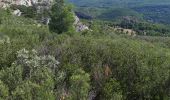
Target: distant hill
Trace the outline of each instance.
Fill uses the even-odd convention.
[[[131,7],[143,5],[151,5],[170,4],[170,0],[67,0],[73,3],[77,6],[91,6],[95,7],[93,6],[98,7]]]
[[[170,12],[169,14],[170,8],[170,0],[67,0],[72,3],[76,6],[76,11],[82,13],[84,13],[80,15],[92,16],[92,18],[102,19],[113,20],[117,20],[117,18],[121,18],[127,16],[131,16],[140,19],[144,19],[150,22],[168,24],[170,24],[170,19],[169,21]]]
[[[170,18],[169,20],[170,16],[170,6],[168,5],[155,5],[151,6],[147,6],[137,7],[131,8],[144,16],[144,20],[145,19],[150,22],[162,23],[166,24],[170,24]]]

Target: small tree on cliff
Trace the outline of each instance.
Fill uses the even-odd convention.
[[[64,0],[55,0],[55,2],[51,9],[51,16],[50,14],[51,20],[49,24],[49,27],[50,31],[60,34],[64,32],[66,32],[73,29],[74,18],[72,10],[70,6],[66,6],[64,2]]]

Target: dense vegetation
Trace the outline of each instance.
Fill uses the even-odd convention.
[[[159,5],[155,6],[145,6],[133,8],[134,9],[138,12],[143,14],[145,19],[151,22],[155,22],[159,23],[170,24],[170,18],[169,20],[170,14],[170,6],[168,5]]]
[[[0,99],[5,100],[83,100],[87,100],[92,98],[95,100],[169,100],[170,98],[170,44],[170,38],[156,37],[158,38],[138,36],[133,37],[113,31],[113,30],[110,26],[113,24],[101,21],[85,21],[91,30],[77,33],[71,28],[63,27],[58,30],[59,25],[53,24],[49,27],[57,27],[55,28],[49,28],[48,26],[38,23],[34,19],[24,16],[18,17],[11,15],[10,10],[0,10]],[[67,6],[65,6],[66,12],[62,12],[58,14],[54,13],[50,16],[54,17],[55,23],[58,23],[57,18],[65,18],[60,25],[71,25],[68,17],[72,16],[71,11],[67,10]],[[54,12],[60,9],[55,9],[60,5],[54,5],[51,11]],[[59,2],[63,0],[55,0]],[[64,14],[64,17],[60,17]]]
[[[119,22],[115,24],[114,23],[112,27],[117,26],[119,26],[126,29],[131,29],[135,31],[137,33],[135,34],[141,35],[156,36],[170,36],[170,32],[169,25],[160,24],[150,23],[145,21],[141,21],[136,19],[133,17],[125,17],[124,19]]]
[[[56,2],[51,9],[51,15],[50,13],[51,17],[50,15],[51,20],[49,26],[49,27],[52,32],[56,32],[56,33],[60,34],[64,32],[66,32],[70,30],[73,30],[74,17],[72,11],[72,9],[70,7],[66,6],[65,5],[63,0],[56,0]]]

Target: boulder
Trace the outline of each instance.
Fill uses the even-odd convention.
[[[13,15],[20,16],[21,16],[22,12],[18,9],[13,11]]]

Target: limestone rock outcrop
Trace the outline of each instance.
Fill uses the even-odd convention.
[[[32,0],[0,0],[0,7],[4,7],[2,8],[8,7],[12,4],[20,5],[31,6],[32,6]]]
[[[81,22],[79,18],[75,15],[75,20],[74,25],[76,29],[77,32],[80,32],[85,30],[89,30],[88,26],[87,26]]]
[[[19,5],[29,6],[38,5],[44,5],[44,6],[52,3],[53,0],[0,0],[0,7],[8,7],[12,4]]]

